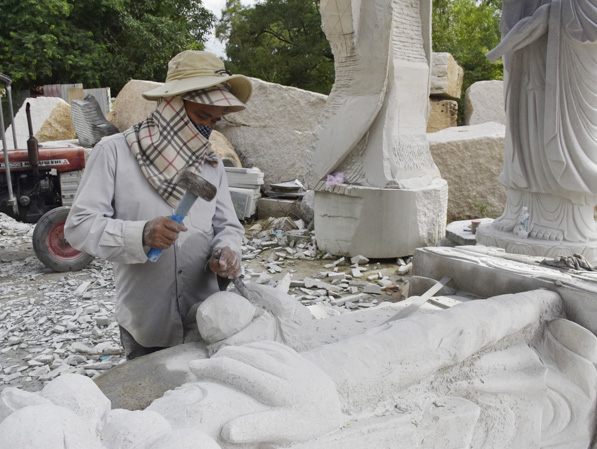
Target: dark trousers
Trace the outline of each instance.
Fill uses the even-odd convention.
[[[138,357],[156,352],[166,348],[158,347],[145,347],[139,344],[134,338],[127,330],[120,326],[119,325],[121,343],[124,348],[125,352],[126,359],[130,361]]]

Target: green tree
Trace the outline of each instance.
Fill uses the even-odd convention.
[[[3,24],[0,28],[0,69],[12,78],[16,88],[27,88],[33,84],[67,82],[81,82],[93,85],[97,84],[99,77],[93,67],[96,60],[106,53],[105,44],[94,38],[92,30],[81,28],[69,18],[75,9],[74,5],[66,0],[48,0],[44,1],[26,0],[3,0],[2,5]]]
[[[498,45],[501,39],[499,26],[501,14],[501,0],[433,0],[432,35],[433,52],[450,52],[464,71],[463,93],[473,82],[483,80],[502,79],[503,73],[503,67],[500,61],[494,64],[490,63],[484,55],[488,51]]]
[[[125,8],[119,14],[106,39],[110,56],[102,69],[104,73],[100,78],[105,85],[109,85],[117,92],[132,78],[161,81],[166,78],[168,61],[177,53],[185,49],[202,50],[207,36],[215,21],[214,15],[203,7],[200,0],[148,0],[141,2],[134,0],[127,0]]]
[[[206,35],[213,25],[215,18],[210,12],[203,8],[200,0],[147,0],[142,2],[128,0],[3,0],[2,5],[2,25],[0,29],[0,70],[10,76],[16,89],[26,89],[36,85],[59,83],[83,83],[85,87],[110,86],[115,95],[129,79],[134,78],[164,81],[169,59],[178,52],[190,48],[202,48]]]
[[[319,0],[266,0],[251,7],[243,7],[239,0],[228,0],[221,19],[216,28],[216,36],[222,41],[226,41],[226,52],[231,70],[268,81],[322,93],[329,93],[334,81],[334,67],[333,56],[328,42],[321,28],[321,17],[319,7]]]

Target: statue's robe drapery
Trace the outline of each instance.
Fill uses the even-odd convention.
[[[507,121],[506,148],[504,168],[500,181],[511,189],[556,195],[565,198],[578,205],[591,205],[597,203],[597,0],[553,0],[550,6],[548,32],[530,44],[503,57],[505,76],[505,97]],[[502,31],[504,35],[520,20],[531,15],[540,7],[550,2],[543,0],[518,1],[504,0]]]

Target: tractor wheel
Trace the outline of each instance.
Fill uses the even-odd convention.
[[[35,227],[33,235],[33,247],[36,255],[41,262],[49,268],[57,272],[76,271],[83,269],[95,258],[83,252],[78,251],[67,242],[64,235],[64,226],[70,207],[59,207],[49,211],[40,218]]]

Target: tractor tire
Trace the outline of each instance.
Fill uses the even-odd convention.
[[[78,251],[67,242],[64,236],[64,225],[70,209],[69,207],[64,206],[50,210],[40,218],[35,227],[33,235],[33,248],[38,259],[47,267],[57,272],[78,271],[86,267],[90,262],[94,260],[94,257],[83,252]]]

